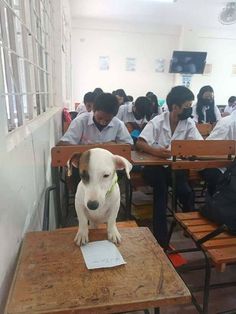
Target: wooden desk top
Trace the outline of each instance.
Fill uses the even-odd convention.
[[[173,162],[170,160],[164,159],[154,156],[150,154],[145,153],[136,151],[131,151],[131,161],[133,165],[148,166],[148,165],[152,166],[159,165],[169,165]]]
[[[148,228],[141,227],[119,229],[122,236],[122,242],[119,249],[127,264],[108,269],[88,270],[85,265],[80,248],[72,242],[77,228],[62,229],[61,231],[28,233],[25,237],[8,300],[5,313],[10,314],[40,314],[44,313],[76,314],[81,313],[85,314],[100,313],[116,313],[174,304],[191,303],[191,297],[187,288],[159,246]],[[90,241],[106,239],[106,230],[102,229],[90,230]]]

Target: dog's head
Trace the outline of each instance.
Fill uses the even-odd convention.
[[[116,170],[120,170],[125,169],[126,174],[129,179],[130,177],[129,172],[131,171],[132,167],[131,163],[126,159],[118,155],[114,155],[108,151],[104,149],[99,148],[95,148],[87,151],[82,154],[77,154],[73,156],[70,161],[71,164],[79,169],[81,180],[84,186],[85,195],[84,196],[84,205],[90,210],[95,210],[101,208],[104,204],[105,200],[112,191],[117,181]]]

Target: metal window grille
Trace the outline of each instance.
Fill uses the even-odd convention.
[[[51,0],[0,0],[0,98],[6,107],[6,113],[8,121],[8,130],[11,131],[20,126],[25,124],[27,120],[31,120],[41,114],[54,105],[53,88],[53,74],[55,66],[54,41],[53,35],[54,31],[54,14]]]

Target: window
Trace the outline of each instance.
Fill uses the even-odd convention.
[[[0,0],[0,98],[5,106],[7,115],[9,132],[22,125],[48,110],[54,103],[52,84],[55,60],[54,55],[53,32],[54,34],[53,17],[54,17],[51,0]]]

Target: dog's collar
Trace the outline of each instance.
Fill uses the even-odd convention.
[[[118,177],[116,172],[115,171],[115,175],[114,175],[112,184],[108,191],[107,190],[106,197],[113,191],[116,184],[118,180]]]

